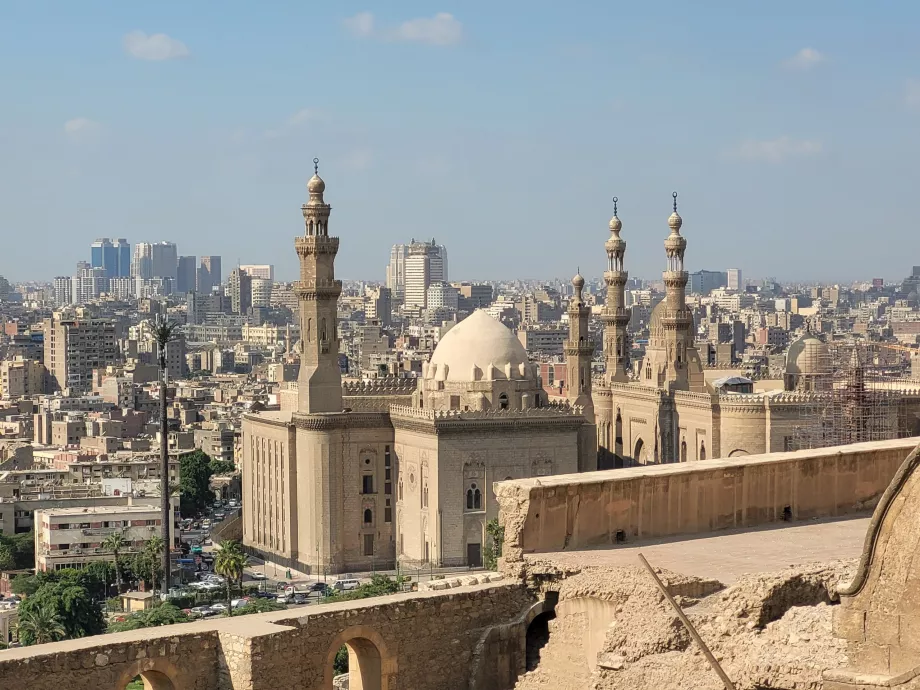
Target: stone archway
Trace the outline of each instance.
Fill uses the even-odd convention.
[[[333,681],[334,677],[333,662],[338,651],[343,645],[348,649],[349,665],[349,690],[394,690],[396,686],[397,660],[396,654],[377,632],[367,626],[353,626],[344,630],[333,639],[328,650],[324,670],[323,690],[333,690]]]
[[[736,449],[731,451],[728,457],[730,458],[741,457],[749,455],[748,451],[741,449]]]
[[[179,673],[166,657],[156,659],[147,659],[139,660],[129,665],[121,675],[116,690],[124,690],[138,675],[143,682],[144,690],[180,690]]]

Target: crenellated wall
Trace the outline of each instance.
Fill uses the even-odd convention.
[[[505,562],[510,568],[526,554],[615,544],[620,531],[627,541],[760,525],[785,519],[798,520],[839,516],[871,509],[887,487],[904,458],[914,447],[918,439],[900,439],[819,449],[685,463],[629,468],[495,483],[494,489],[500,508],[500,518],[505,527]]]

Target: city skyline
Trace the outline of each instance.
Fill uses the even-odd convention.
[[[10,6],[0,53],[8,67],[0,143],[0,179],[9,193],[0,220],[7,243],[0,272],[15,280],[66,274],[95,237],[182,238],[182,253],[276,263],[280,280],[294,278],[297,265],[284,249],[297,232],[312,156],[318,156],[338,214],[337,233],[354,240],[340,258],[342,276],[379,280],[388,247],[406,236],[436,236],[452,247],[454,275],[493,280],[510,272],[517,275],[600,275],[604,260],[596,251],[617,194],[634,275],[656,276],[672,190],[678,190],[687,236],[694,240],[688,269],[742,266],[746,275],[830,281],[899,276],[881,247],[908,242],[913,209],[910,184],[920,92],[911,27],[920,8],[897,2],[885,16],[854,3],[823,2],[788,23],[779,5],[767,16],[755,8],[701,10],[666,1],[654,8],[538,5],[528,17],[473,1],[457,8],[401,3],[374,15],[361,6],[312,8],[283,2],[257,12],[237,6],[215,13],[169,1],[147,8],[86,4],[56,8],[57,23],[47,26],[40,2]],[[853,213],[878,242],[858,253],[841,241],[836,214]],[[38,236],[55,245],[53,256],[38,258],[30,240]],[[305,43],[299,33],[305,23],[318,28]]]

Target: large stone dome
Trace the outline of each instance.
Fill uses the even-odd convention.
[[[464,382],[493,378],[524,378],[528,359],[526,351],[512,331],[482,310],[477,310],[450,330],[440,341],[433,354],[427,368],[426,378],[436,378],[447,381]],[[489,376],[490,365],[493,369],[493,376]],[[511,377],[506,375],[510,369]]]
[[[827,345],[810,332],[805,334],[790,345],[786,360],[786,374],[805,375],[827,374],[829,367],[829,351]]]

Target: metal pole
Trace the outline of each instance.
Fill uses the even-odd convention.
[[[169,465],[167,427],[167,366],[166,343],[160,343],[159,362],[161,370],[160,389],[160,427],[161,503],[162,537],[164,544],[162,563],[163,569],[162,590],[164,597],[169,594],[170,579],[171,527],[169,477]]]
[[[722,668],[685,614],[665,587],[658,576],[643,555],[641,553],[637,556],[650,574],[661,592],[662,592],[693,639],[699,647],[710,664],[723,681],[726,690],[736,690],[734,685]]]

